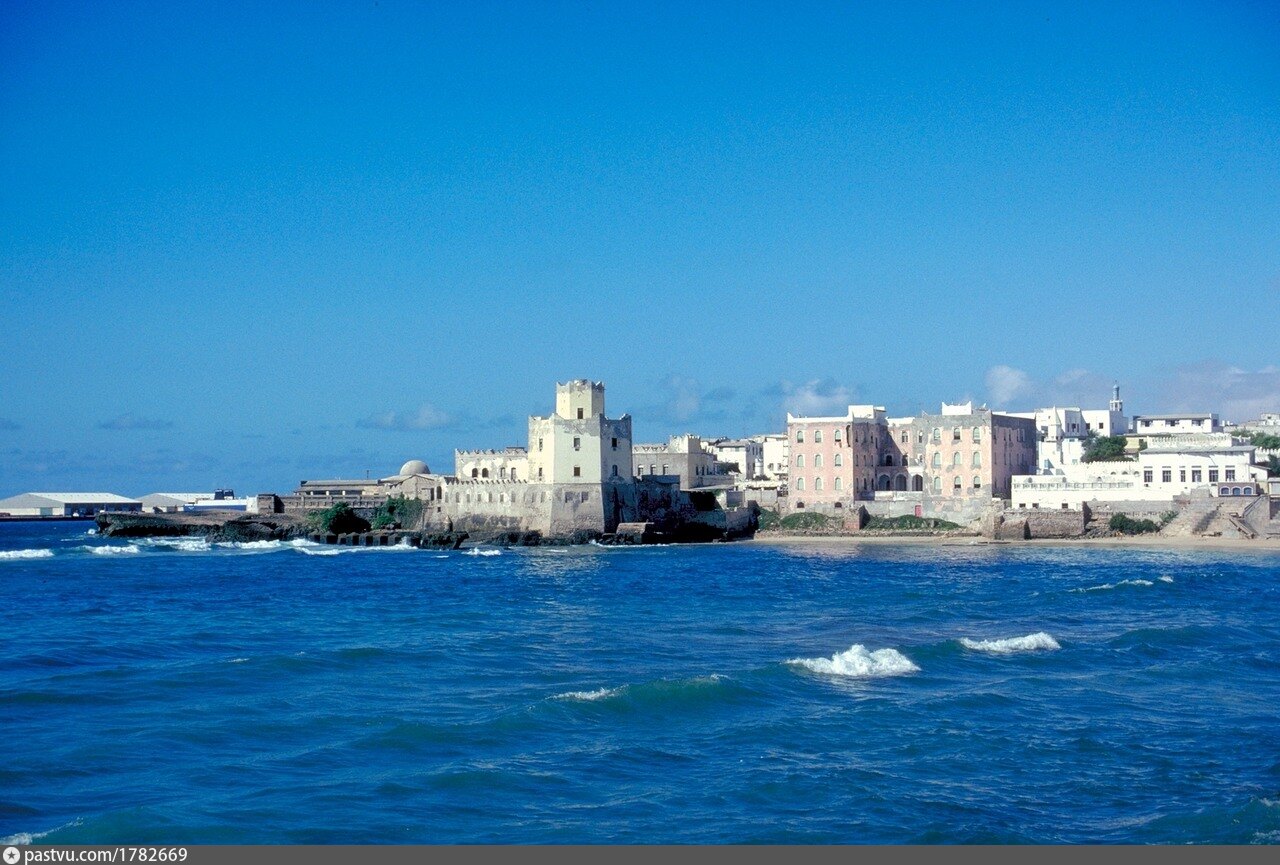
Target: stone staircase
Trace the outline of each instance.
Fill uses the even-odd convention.
[[[1187,506],[1160,531],[1162,535],[1173,537],[1186,537],[1202,535],[1213,531],[1212,524],[1219,515],[1219,500],[1207,495],[1203,496],[1193,496]]]

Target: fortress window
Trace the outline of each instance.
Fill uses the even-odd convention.
[[[618,471],[618,467],[616,464],[612,466],[611,473],[611,477],[617,477],[619,473]]]
[[[584,408],[577,408],[577,419],[581,420],[584,419]]]
[[[539,481],[543,480],[543,468],[539,466],[537,476]]]
[[[490,474],[488,467],[481,470],[481,478],[489,478]]]
[[[474,479],[478,477],[479,473],[478,469],[474,468],[472,468],[471,473],[471,477]]]
[[[581,470],[580,466],[573,466],[573,477],[581,477]]]
[[[649,469],[649,474],[652,475],[656,474],[658,472],[656,470],[657,468],[655,464],[650,464]]]
[[[581,439],[578,437],[574,437],[573,442],[573,446],[574,450],[580,450],[581,446]]]
[[[668,464],[662,464],[662,475],[669,475],[669,468]]]
[[[617,450],[618,446],[618,439],[614,436],[611,440],[611,446],[613,450]]]
[[[517,480],[517,475],[516,471],[513,467],[510,472],[510,479],[513,481]]]
[[[537,441],[537,448],[540,452],[543,448],[543,440],[540,436]]]

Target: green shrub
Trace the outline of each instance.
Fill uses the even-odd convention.
[[[1121,461],[1130,460],[1125,453],[1127,442],[1125,436],[1100,436],[1092,435],[1085,441],[1082,461],[1087,463],[1097,461]]]
[[[889,518],[883,517],[870,517],[865,529],[882,530],[950,530],[962,528],[959,524],[941,519],[917,517],[912,514]]]
[[[309,528],[320,534],[342,534],[366,532],[370,530],[370,523],[355,512],[350,505],[344,502],[340,502],[327,509],[307,513],[306,520]]]
[[[823,514],[815,512],[801,512],[788,515],[780,520],[779,524],[781,528],[792,530],[800,530],[819,529],[827,527],[830,521],[829,517]]]
[[[422,501],[418,499],[412,499],[402,496],[392,496],[375,511],[371,519],[371,525],[372,529],[401,528],[410,528],[415,527],[422,513],[423,505]]]
[[[758,516],[758,528],[761,530],[767,530],[777,528],[781,520],[779,512],[771,510],[761,510]]]
[[[1136,520],[1124,514],[1114,514],[1110,519],[1108,524],[1110,529],[1129,535],[1158,532],[1161,526],[1149,519]]]

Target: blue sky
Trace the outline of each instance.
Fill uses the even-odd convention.
[[[781,428],[786,410],[825,411],[871,401],[904,415],[966,397],[1015,410],[1053,402],[1103,406],[1117,378],[1131,410],[1207,409],[1240,419],[1280,406],[1280,7],[1273,3],[977,4],[423,4],[384,0],[347,4],[7,3],[0,7],[0,496],[31,489],[103,489],[139,495],[159,488],[289,490],[303,477],[391,473],[408,457],[449,468],[453,448],[523,443],[525,415],[549,410],[555,379],[604,379],[611,415],[630,411],[644,440],[684,431],[730,435]]]

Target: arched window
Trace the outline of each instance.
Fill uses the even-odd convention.
[[[890,486],[890,477],[886,474],[881,474],[878,479],[877,484],[877,489],[883,491],[889,490]]]
[[[803,491],[805,488],[804,481],[804,477],[796,477],[796,491]]]
[[[953,488],[954,492],[959,493],[962,488],[962,478],[958,475],[956,475],[953,480]]]
[[[823,464],[822,454],[814,454],[814,468],[822,468]]]
[[[974,427],[972,430],[972,441],[975,443],[979,443],[981,440],[981,429],[978,427]]]
[[[817,428],[814,432],[814,443],[821,443],[823,439],[822,436],[822,430]]]
[[[900,441],[903,445],[908,443],[909,433],[905,430],[901,432]]]
[[[804,468],[804,454],[798,454],[796,458],[796,468]]]
[[[841,491],[843,488],[842,478],[840,476],[836,476],[833,483],[833,488],[837,491]]]
[[[962,465],[962,457],[961,453],[957,451],[953,456],[953,466],[958,467]]]
[[[481,478],[487,478],[490,476],[489,469],[485,468],[481,470]]]
[[[820,477],[814,477],[814,490],[819,491],[823,490],[823,479]]]
[[[804,430],[797,430],[795,440],[798,443],[804,443]]]
[[[895,477],[894,486],[895,491],[906,491],[907,487],[907,481],[905,475],[900,474]]]
[[[834,456],[833,465],[836,467],[842,467],[843,463],[842,454],[836,453]]]
[[[539,466],[537,476],[539,481],[543,480],[544,475],[543,474],[543,468]]]
[[[940,468],[942,464],[941,452],[935,452],[932,459],[932,467],[936,468]]]
[[[912,491],[919,492],[923,492],[923,477],[920,475],[914,475],[912,481]]]
[[[961,439],[961,427],[953,427],[953,442],[959,442]]]
[[[934,476],[932,484],[934,493],[941,493],[942,484],[940,476]]]
[[[981,467],[981,453],[975,450],[972,455],[972,467],[977,468]]]
[[[479,472],[477,468],[471,468],[471,476],[473,479],[478,478]]]
[[[1253,495],[1252,488],[1247,486],[1243,488],[1243,495]]]
[[[1237,496],[1241,494],[1240,492],[1240,488],[1238,487],[1233,487],[1231,493],[1233,496]]]
[[[510,472],[510,479],[513,481],[517,480],[517,473],[515,468],[512,468]]]
[[[973,478],[973,488],[976,490],[981,488],[982,484],[980,476],[975,475]]]

